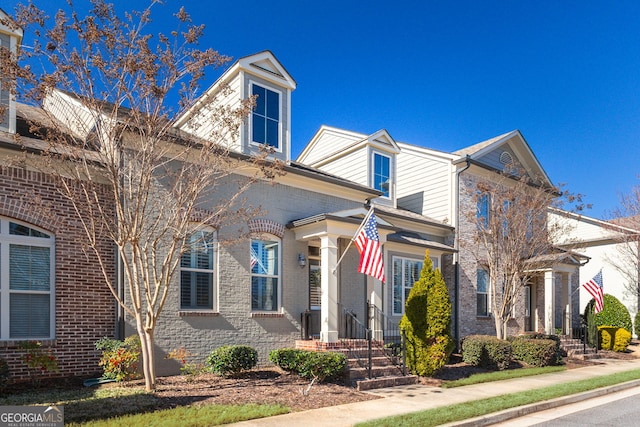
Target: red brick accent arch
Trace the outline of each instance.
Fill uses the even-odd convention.
[[[248,226],[251,233],[268,233],[283,239],[285,232],[285,226],[278,223],[274,221],[267,219],[256,219],[249,221]]]
[[[26,222],[51,232],[54,234],[58,233],[61,225],[59,220],[43,209],[38,209],[33,205],[17,199],[12,199],[5,195],[0,197],[0,216],[3,216]]]

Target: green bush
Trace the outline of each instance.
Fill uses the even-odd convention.
[[[552,340],[555,345],[555,351],[554,360],[550,365],[557,365],[562,363],[563,359],[563,351],[561,348],[561,341],[558,335],[547,334],[534,332],[530,332],[523,335],[507,338],[511,342],[520,339],[545,340]],[[514,353],[514,358],[518,359],[515,355],[515,349],[513,349]]]
[[[276,365],[286,371],[295,373],[306,379],[315,379],[319,382],[336,379],[344,374],[347,363],[346,356],[340,353],[332,352],[318,352],[287,348],[272,350],[269,355],[269,360]]]
[[[598,330],[600,334],[600,345],[603,350],[612,350],[616,352],[625,352],[631,340],[631,333],[623,328],[604,326],[599,326]]]
[[[593,298],[588,304],[585,309],[584,315],[587,320],[589,346],[594,347],[598,345],[598,327],[605,326],[623,328],[630,333],[633,331],[631,317],[626,307],[615,297],[609,294],[604,294],[604,304],[603,309],[600,313],[594,314],[593,309],[595,302]]]
[[[524,337],[519,337],[511,342],[514,359],[521,361],[530,366],[537,367],[541,367],[555,365],[558,363],[558,354],[556,341],[552,339],[535,339]]]
[[[413,374],[423,376],[430,376],[445,365],[454,348],[454,344],[451,334],[451,304],[448,289],[439,269],[433,270],[433,264],[429,256],[430,252],[426,251],[420,278],[413,286],[407,299],[405,307],[405,314],[401,320],[400,327],[406,334],[406,365]]]
[[[462,345],[462,354],[464,362],[474,366],[479,366],[492,369],[504,370],[508,368],[511,362],[512,356],[512,350],[511,343],[505,340],[501,340],[493,336],[475,335],[471,335],[464,339]]]
[[[640,337],[640,309],[636,314],[634,320],[634,332],[637,337]]]
[[[258,356],[256,350],[250,346],[240,345],[223,346],[213,350],[208,357],[206,361],[210,367],[212,372],[222,376],[228,376],[240,373],[240,372],[254,368],[257,364]]]
[[[9,366],[5,359],[0,357],[0,389],[4,388],[8,383],[9,377]]]
[[[103,370],[103,378],[112,379],[119,381],[128,380],[140,377],[138,370],[138,365],[141,352],[141,345],[139,336],[135,335],[131,335],[122,341],[106,337],[102,338],[95,343],[95,349],[103,351],[99,363]]]

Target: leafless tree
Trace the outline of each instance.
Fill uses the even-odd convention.
[[[475,257],[478,264],[488,271],[489,281],[488,293],[490,305],[488,309],[494,318],[497,338],[506,338],[508,321],[514,316],[515,310],[524,294],[524,287],[529,283],[531,278],[542,269],[548,268],[571,247],[565,238],[564,250],[557,248],[554,244],[560,235],[567,235],[567,222],[561,221],[548,222],[547,217],[550,208],[559,208],[566,203],[571,203],[581,209],[581,197],[563,193],[557,187],[549,185],[542,179],[528,175],[525,171],[509,166],[504,171],[491,173],[488,177],[477,177],[474,184],[467,188],[470,198],[479,209],[467,211],[467,220],[470,225],[472,237],[462,241],[464,246]]]
[[[134,321],[142,343],[143,371],[147,390],[155,389],[154,332],[190,235],[203,226],[216,227],[245,221],[256,212],[242,198],[243,192],[257,180],[268,179],[279,173],[278,164],[267,160],[267,152],[251,157],[235,155],[229,147],[255,100],[249,98],[234,108],[222,106],[207,109],[207,117],[192,116],[193,124],[210,120],[211,134],[199,139],[176,130],[172,125],[175,119],[194,105],[201,81],[206,71],[227,64],[231,59],[212,49],[201,50],[197,46],[205,27],[194,25],[183,7],[174,15],[177,30],[166,34],[150,35],[151,11],[160,2],[152,0],[146,10],[118,15],[113,6],[102,0],[92,0],[90,10],[84,17],[77,13],[71,2],[51,20],[34,5],[19,6],[9,25],[20,25],[33,40],[16,55],[3,51],[2,71],[20,100],[42,107],[43,116],[33,123],[32,132],[38,132],[43,143],[36,156],[26,156],[21,160],[52,175],[60,192],[74,207],[78,221],[86,232],[86,247],[97,259],[107,285],[118,302]],[[120,295],[102,244],[105,238],[114,243],[121,263],[128,295]],[[215,96],[207,99],[216,106]]]
[[[610,221],[613,225],[610,230],[616,242],[617,251],[613,254],[607,257],[607,262],[619,272],[624,281],[624,290],[627,295],[632,297],[637,309],[640,308],[640,186],[636,186],[627,194],[620,195],[620,205],[611,214],[612,218]]]

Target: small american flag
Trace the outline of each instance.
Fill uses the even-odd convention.
[[[375,215],[372,210],[364,220],[360,231],[355,238],[354,242],[360,253],[360,261],[358,271],[378,279],[384,283],[385,279],[383,261],[383,257],[377,229],[377,223]]]
[[[594,313],[600,313],[603,309],[604,301],[603,286],[602,273],[601,269],[592,279],[582,285],[590,295],[594,298],[595,302]]]

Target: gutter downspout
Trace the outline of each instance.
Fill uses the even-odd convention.
[[[454,266],[455,270],[454,287],[454,310],[455,314],[454,333],[454,339],[456,343],[456,347],[460,350],[459,312],[460,312],[459,305],[460,270],[459,263],[460,255],[459,251],[460,221],[460,174],[470,168],[471,164],[471,158],[467,153],[466,158],[466,167],[456,171],[456,192],[455,196],[456,218],[455,228],[454,249],[456,250],[454,253]]]

